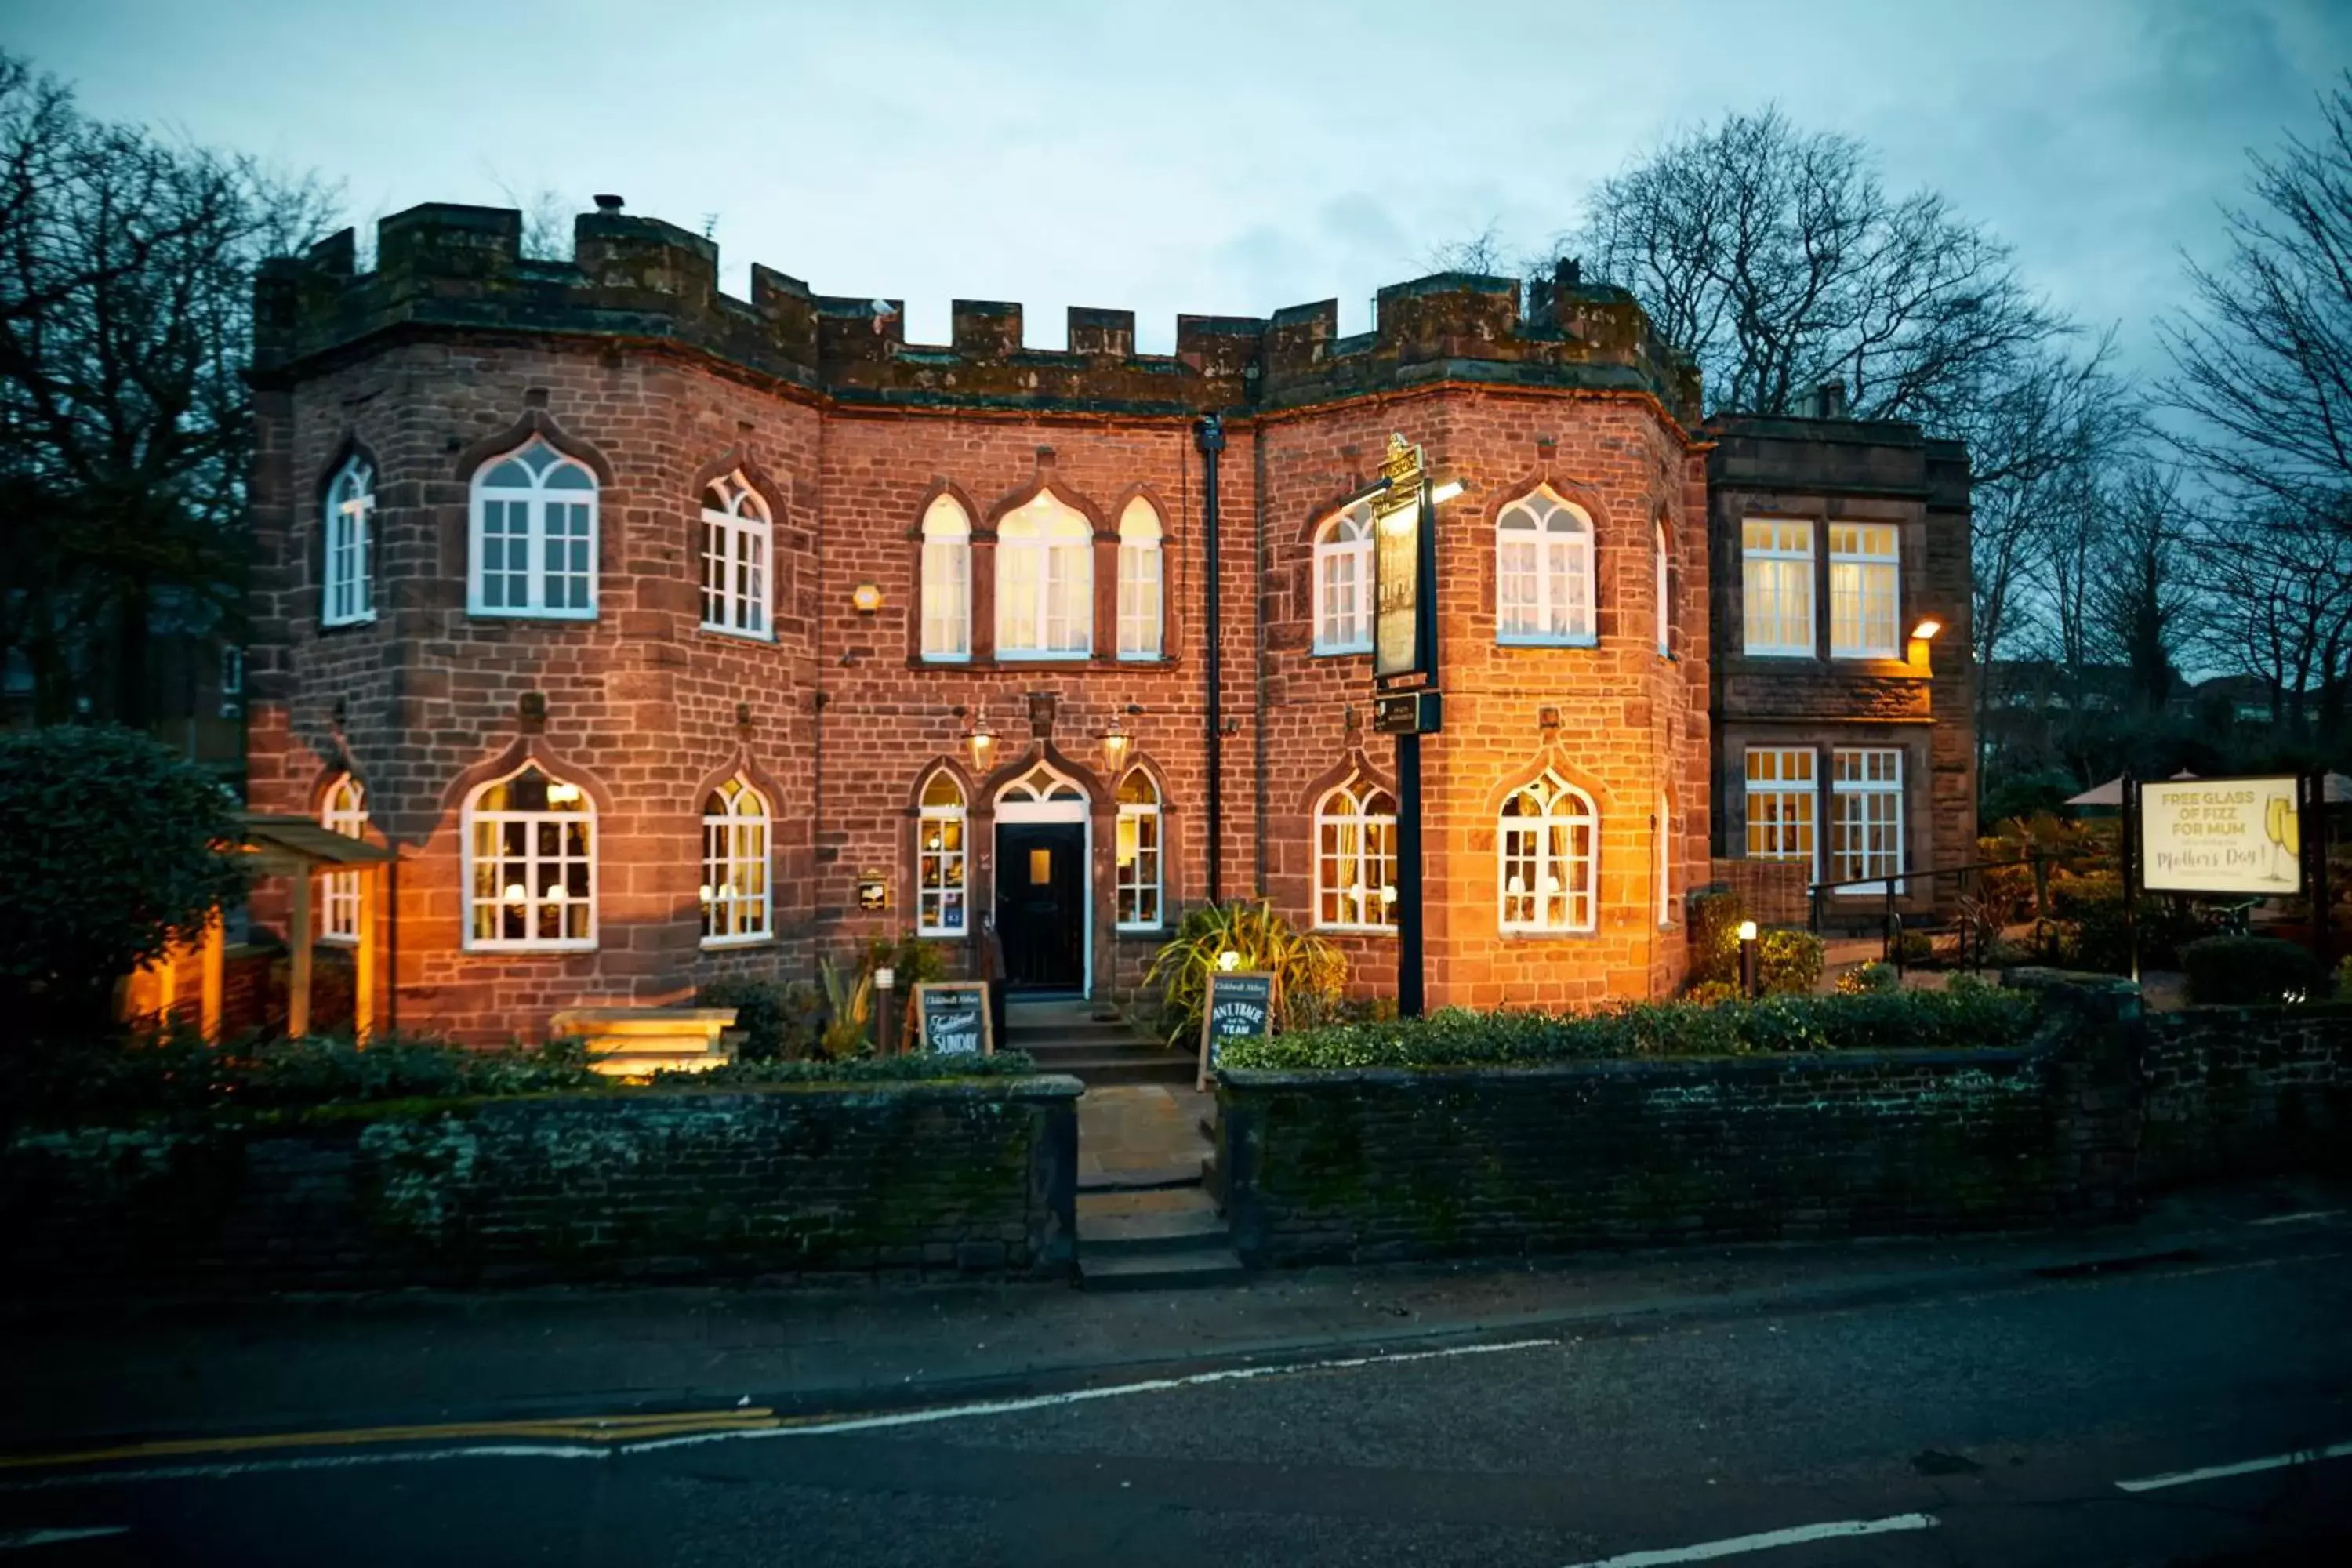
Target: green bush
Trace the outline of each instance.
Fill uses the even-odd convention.
[[[242,837],[234,801],[211,775],[149,738],[123,729],[72,727],[0,732],[0,1016],[9,1019],[8,1039],[91,1040],[112,1032],[115,983],[174,943],[196,940],[214,909],[241,894],[248,876],[240,856],[221,853]]]
[[[988,1055],[945,1055],[919,1052],[879,1058],[867,1057],[829,1061],[817,1060],[740,1062],[697,1072],[658,1072],[649,1081],[658,1088],[730,1087],[768,1085],[890,1082],[1024,1076],[1038,1070],[1029,1055],[1016,1051],[1002,1051]]]
[[[1209,974],[1220,967],[1220,955],[1229,951],[1238,954],[1237,970],[1276,974],[1278,1026],[1286,1030],[1328,1016],[1344,993],[1348,962],[1339,951],[1313,934],[1298,931],[1265,900],[1200,907],[1186,911],[1172,939],[1159,950],[1144,977],[1144,985],[1160,993],[1162,1027],[1170,1042],[1180,1047],[1199,1038]]]
[[[1840,994],[1865,994],[1895,990],[1900,987],[1900,978],[1891,965],[1881,962],[1872,962],[1859,965],[1841,975],[1835,984],[1835,990]]]
[[[744,1034],[738,1058],[745,1061],[799,1060],[813,1055],[818,1037],[819,998],[814,988],[801,983],[741,978],[715,981],[698,991],[696,1006],[737,1009],[736,1028]]]
[[[2213,936],[2192,942],[2180,951],[2190,1001],[2201,1005],[2258,1005],[2319,1000],[2326,994],[2327,978],[2315,954],[2298,944],[2268,937]]]
[[[2352,954],[2348,954],[2338,961],[2334,973],[2334,987],[2336,998],[2352,1003]]]
[[[1843,1050],[2011,1047],[2024,1042],[2035,1025],[2038,1000],[2030,993],[1958,982],[1946,992],[1897,991],[1853,995],[1770,997],[1755,1003],[1639,1003],[1569,1017],[1511,1010],[1484,1014],[1451,1008],[1420,1019],[1340,1026],[1226,1044],[1221,1060],[1230,1068],[1325,1070],[1381,1067],[1435,1068],[1478,1066],[1536,1066],[1562,1061]]]
[[[1818,982],[1823,970],[1825,945],[1822,939],[1808,932],[1776,928],[1759,933],[1758,963],[1759,990],[1763,995],[1802,994],[1810,993]]]
[[[1715,982],[1737,985],[1739,980],[1738,928],[1747,918],[1744,902],[1737,893],[1720,890],[1696,892],[1689,899],[1690,982],[1695,986]]]

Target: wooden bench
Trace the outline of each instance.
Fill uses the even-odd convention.
[[[700,1071],[735,1060],[736,1039],[728,1033],[737,1019],[736,1009],[614,1006],[563,1009],[551,1016],[551,1028],[557,1037],[582,1038],[585,1044],[591,1068],[599,1074],[627,1079],[644,1078],[658,1071]]]

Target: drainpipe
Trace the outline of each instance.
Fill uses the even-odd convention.
[[[1222,641],[1219,494],[1220,456],[1224,447],[1224,433],[1217,415],[1204,415],[1194,426],[1195,442],[1204,460],[1205,619],[1206,649],[1205,661],[1207,737],[1206,843],[1208,898],[1212,903],[1221,902],[1222,816]]]

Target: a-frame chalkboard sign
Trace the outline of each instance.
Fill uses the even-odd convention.
[[[1276,975],[1261,972],[1219,972],[1208,977],[1196,1087],[1206,1089],[1211,1073],[1218,1065],[1222,1044],[1234,1039],[1265,1037],[1273,1033],[1276,1002]]]

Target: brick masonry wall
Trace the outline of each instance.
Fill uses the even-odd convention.
[[[1739,896],[1749,917],[1767,926],[1805,927],[1809,921],[1809,871],[1801,865],[1790,862],[1717,858],[1709,862],[1709,882]]]
[[[2352,1164],[2352,1004],[2306,1008],[2199,1008],[2147,1017],[2140,1059],[2144,1100],[2140,1162],[2142,1181],[2157,1188],[2193,1180],[2311,1168],[2344,1169]]]
[[[17,1134],[0,1154],[0,1271],[21,1294],[78,1299],[125,1289],[170,1293],[625,1279],[696,1280],[815,1275],[1052,1277],[1067,1275],[1075,1256],[1076,1080],[1038,1077],[1004,1083],[703,1091],[476,1101],[446,1113],[320,1121],[303,1127],[87,1129]]]

